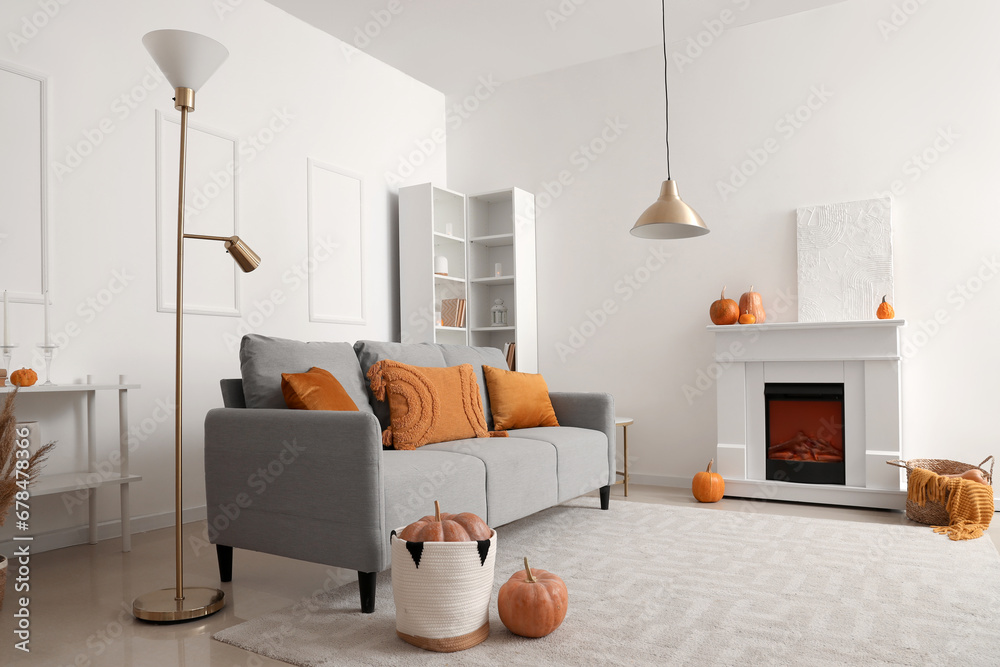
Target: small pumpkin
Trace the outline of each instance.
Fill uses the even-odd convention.
[[[34,385],[37,381],[38,378],[36,372],[31,369],[24,368],[12,372],[10,378],[11,384],[21,387],[26,387]]]
[[[895,314],[893,306],[886,301],[887,295],[884,295],[881,302],[878,306],[876,314],[877,318],[881,320],[889,319],[893,319]]]
[[[723,286],[720,299],[713,302],[710,308],[710,317],[712,322],[717,325],[731,325],[737,323],[739,316],[739,309],[736,301],[725,297],[725,286]]]
[[[724,480],[720,474],[711,472],[714,461],[713,458],[708,465],[706,471],[696,473],[692,482],[692,492],[694,496],[699,502],[708,503],[718,502],[724,496],[725,484]]]
[[[457,514],[441,513],[439,502],[434,500],[435,514],[423,517],[405,527],[399,534],[399,538],[408,542],[454,542],[488,540],[492,537],[492,531],[482,519],[473,513],[465,513]]]
[[[753,285],[751,285],[750,290],[742,294],[739,301],[739,312],[744,313],[748,311],[754,315],[755,323],[762,324],[766,322],[766,315],[762,303],[762,299],[760,294],[753,291]]]
[[[747,309],[743,314],[739,316],[739,324],[752,324],[756,323],[756,319],[754,315]]]
[[[974,468],[960,474],[941,474],[942,477],[956,477],[985,484],[989,484],[979,469]]]
[[[520,636],[534,638],[544,637],[559,627],[565,618],[568,605],[568,590],[564,581],[558,576],[545,570],[529,568],[528,557],[524,557],[524,570],[516,571],[501,588],[498,594],[498,613],[503,624],[513,633]]]

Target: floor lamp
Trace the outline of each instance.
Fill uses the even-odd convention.
[[[225,593],[217,588],[197,587],[185,588],[183,584],[182,477],[183,466],[182,429],[183,307],[183,251],[185,238],[223,241],[226,249],[244,272],[252,271],[260,264],[260,257],[236,236],[222,237],[188,234],[184,231],[186,158],[188,115],[195,107],[195,91],[202,86],[228,57],[228,51],[218,42],[199,34],[177,30],[157,30],[143,36],[143,44],[175,90],[175,108],[181,112],[177,238],[176,311],[175,420],[175,549],[176,579],[174,588],[154,591],[137,597],[133,603],[133,615],[138,619],[156,622],[170,622],[190,620],[213,614],[225,606]]]

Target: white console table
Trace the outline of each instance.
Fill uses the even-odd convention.
[[[129,483],[141,481],[142,476],[130,473],[129,466],[127,393],[131,389],[139,389],[141,385],[124,383],[117,384],[100,384],[38,385],[20,388],[19,395],[58,393],[86,393],[86,414],[88,471],[47,475],[41,474],[30,487],[32,497],[87,490],[88,496],[89,544],[97,544],[97,488],[119,486],[120,490],[122,537],[122,552],[131,551],[130,515],[129,510]],[[118,391],[119,403],[119,451],[120,461],[117,473],[103,473],[98,470],[98,456],[96,426],[96,392],[104,390]],[[5,394],[14,390],[13,386],[2,386],[0,394]]]

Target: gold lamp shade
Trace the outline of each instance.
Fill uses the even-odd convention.
[[[243,272],[248,273],[257,268],[261,262],[261,258],[251,249],[238,236],[234,236],[225,241],[225,247],[235,261]]]
[[[632,235],[643,238],[656,239],[671,239],[688,238],[707,234],[709,230],[697,212],[680,199],[676,182],[668,179],[662,183],[659,199],[644,211],[630,231]]]

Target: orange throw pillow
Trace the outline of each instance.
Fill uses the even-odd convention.
[[[293,409],[347,411],[358,411],[357,406],[337,379],[327,370],[314,366],[306,373],[282,373],[281,386],[286,405]]]
[[[477,437],[506,436],[505,432],[492,434],[488,431],[480,393],[473,368],[469,363],[447,368],[417,367],[390,360],[376,362],[369,370],[368,377],[374,397],[380,401],[388,400],[390,411],[390,425],[383,433],[383,444],[399,450],[412,450],[427,444]]]
[[[484,366],[483,370],[489,396],[495,429],[500,430],[552,426],[559,426],[550,398],[546,382],[541,375],[517,372]]]

